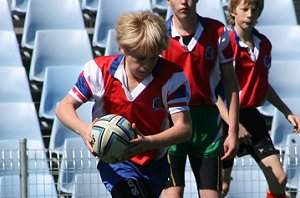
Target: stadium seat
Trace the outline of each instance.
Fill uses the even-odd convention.
[[[276,25],[272,26],[257,26],[256,28],[262,33],[268,37],[272,44],[272,61],[277,60],[300,60],[300,36],[299,38],[300,32],[300,26],[298,25],[283,26],[281,25]]]
[[[26,13],[28,5],[29,0],[11,0],[11,11],[16,11],[22,13]]]
[[[222,4],[220,0],[198,0],[196,10],[199,15],[205,17],[209,17],[218,20],[224,24],[225,25],[227,25],[227,21],[226,20],[225,15]],[[171,9],[168,5],[168,7],[166,15],[166,19],[167,21],[172,14],[173,14]]]
[[[243,156],[245,157],[235,158],[234,164],[231,175],[232,179],[230,187],[230,189],[226,198],[254,198],[252,197],[259,198],[265,198],[268,186],[263,173],[253,158],[249,156]]]
[[[84,66],[52,66],[46,68],[45,76],[45,80],[43,84],[40,103],[39,110],[39,117],[53,120],[55,115],[55,110],[57,103],[61,101],[68,93],[72,89],[75,84],[80,73]]]
[[[33,102],[29,85],[26,72],[24,67],[23,66],[19,67],[11,67],[7,66],[7,67],[2,66],[1,68],[0,66],[0,77],[1,81],[0,88],[0,102]]]
[[[58,190],[68,193],[72,193],[74,188],[75,174],[88,173],[98,173],[97,166],[98,158],[93,156],[89,151],[81,138],[69,138],[65,140],[64,147],[64,151],[59,169],[58,184]]]
[[[300,60],[295,61],[291,61],[285,60],[280,61],[274,60],[276,61],[272,61],[272,63],[269,74],[269,81],[272,86],[278,95],[282,98],[299,98],[300,88],[299,83],[300,85],[300,80],[297,75],[300,71]],[[274,115],[275,107],[267,101],[262,105],[262,106],[258,108],[260,112],[264,115],[268,116],[272,116]],[[300,50],[299,53],[300,55]]]
[[[106,189],[104,185],[101,181],[101,177],[100,177],[99,173],[80,173],[75,175],[75,180],[72,194],[72,198],[86,198],[103,197],[110,198],[111,196],[109,192]]]
[[[131,11],[146,10],[151,10],[151,4],[149,0],[121,0],[123,1],[116,0],[102,1],[100,0],[98,6],[96,18],[92,45],[95,47],[104,48],[106,47],[108,30],[110,29],[114,29],[115,27],[115,23],[117,19],[117,17],[126,12]]]
[[[56,198],[58,197],[53,176],[50,174],[29,174],[28,177],[28,197],[41,198]],[[2,198],[6,198],[21,197],[21,191],[20,187],[21,185],[20,176],[18,175],[3,175],[5,176],[0,176],[0,197]]]
[[[107,42],[104,55],[110,55],[117,54],[121,53],[119,47],[119,46],[116,40],[116,33],[115,29],[110,29],[108,32]]]
[[[6,102],[8,103],[1,102],[0,105],[0,139],[4,140],[13,139],[25,138],[29,139],[36,140],[43,142],[43,140],[41,131],[37,114],[34,103],[32,102],[24,102],[20,103],[14,102]]]
[[[13,33],[14,29],[12,19],[11,13],[8,2],[7,0],[0,0],[0,31],[4,31],[2,30],[8,31],[12,31]]]
[[[286,147],[284,155],[283,166],[284,171],[287,175],[288,180],[287,181],[286,187],[289,188],[293,189],[297,189],[298,185],[299,180],[300,182],[300,169],[299,171],[300,163],[299,165],[300,159],[300,135],[298,134],[291,134],[287,135],[286,143]]]
[[[21,167],[20,166],[20,144],[21,138],[19,139],[0,139],[0,149],[1,155],[0,162],[0,176],[9,175],[19,175]],[[49,173],[50,174],[47,155],[46,156],[44,143],[38,140],[27,139],[27,162],[28,173],[31,174]]]
[[[19,45],[17,40],[16,35],[14,31],[1,31],[0,29],[0,44],[1,42],[0,49],[0,67],[3,66],[23,66],[22,60],[19,48]],[[1,17],[0,15],[0,19],[1,21]]]
[[[67,138],[77,138],[81,139],[81,137],[73,131],[68,128],[63,124],[59,121],[59,119],[55,116],[52,127],[50,139],[49,148],[51,151],[60,154],[64,153],[63,152],[63,147],[64,143]],[[77,113],[80,118],[84,121],[88,123],[88,122],[92,122],[92,110],[94,103],[95,102],[87,102],[77,109]]]
[[[296,198],[300,198],[300,190],[299,192],[300,186],[300,180],[298,180],[298,185],[297,189],[298,189],[296,196]]]
[[[84,10],[97,11],[98,7],[99,0],[82,0],[81,3],[81,8]]]
[[[21,45],[23,48],[34,49],[34,43],[36,35],[36,31],[40,30],[53,29],[75,29],[84,30],[85,28],[81,7],[78,0],[29,0],[28,4],[28,8],[26,13],[22,38]]]
[[[273,117],[275,109],[275,107],[267,101],[266,101],[260,106],[256,108],[260,111],[260,113],[265,116]]]
[[[293,0],[264,0],[264,8],[262,13],[258,20],[257,26],[264,25],[262,26],[269,25],[298,25],[295,10],[294,4]]]
[[[166,11],[168,7],[168,4],[166,0],[151,0],[152,4],[152,8],[155,9],[163,10]]]
[[[300,60],[298,61],[273,61],[272,64],[269,75],[269,81],[272,86],[280,97],[283,98],[298,98],[300,97],[299,92],[300,94],[300,79],[298,75],[300,72]]]
[[[293,126],[292,128],[292,126],[282,113],[277,109],[275,109],[274,114],[272,121],[271,130],[270,134],[274,144],[277,149],[282,149],[284,151],[287,140],[287,136],[292,133]],[[294,98],[284,99],[284,101],[291,110],[292,112],[298,116],[300,116],[300,97],[296,98]]]
[[[35,51],[33,50],[29,73],[29,79],[32,80],[42,82],[44,81],[45,73],[45,68],[51,66],[82,66],[89,60],[93,59],[93,55],[92,50],[88,36],[87,32],[84,30],[41,30],[36,33]]]

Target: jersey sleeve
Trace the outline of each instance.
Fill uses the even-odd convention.
[[[169,113],[172,114],[183,111],[185,111],[189,110],[188,104],[191,96],[190,86],[184,72],[177,72],[172,75],[172,76],[168,81],[163,88],[163,101],[168,108]]]
[[[227,28],[224,26],[219,28],[222,30],[221,31],[219,39],[219,50],[219,56],[220,64],[224,64],[231,63],[233,60],[233,50],[231,45],[230,38]]]
[[[104,85],[103,80],[102,73],[100,69],[93,59],[85,64],[83,69],[79,75],[77,81],[75,85],[69,92],[70,95],[76,100],[81,103],[87,102],[87,101],[95,99],[98,99],[102,97],[104,92]]]

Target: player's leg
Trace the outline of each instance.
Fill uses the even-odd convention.
[[[285,188],[287,180],[287,177],[283,169],[280,161],[278,156],[274,154],[269,156],[262,159],[259,165],[265,176],[269,187],[269,192],[270,192],[267,198],[285,198]]]
[[[224,197],[228,194],[230,187],[230,183],[232,179],[231,174],[234,161],[234,157],[233,159],[227,160],[222,160],[222,173],[222,197]],[[226,122],[224,120],[223,122],[223,139],[224,141],[228,134],[228,126]]]
[[[234,159],[230,159],[232,160],[223,160],[222,163],[222,197],[225,197],[228,193],[230,189],[230,183],[232,179],[231,175]]]
[[[181,198],[183,197],[185,182],[185,176],[184,174],[185,172],[186,156],[177,156],[170,154],[168,155],[168,159],[170,167],[171,172],[170,173],[170,177],[169,177],[165,188],[162,193],[162,198]]]
[[[272,141],[270,136],[268,130],[265,120],[258,110],[253,109],[251,110],[244,110],[240,112],[240,121],[249,132],[251,133],[252,137],[253,145],[249,146],[242,145],[251,155],[259,165],[265,176],[269,187],[269,193],[267,193],[267,198],[280,198],[285,197],[285,187],[287,178],[284,172],[278,156],[278,152],[275,148]],[[241,145],[240,148],[241,151]]]
[[[216,198],[221,197],[221,162],[220,158],[223,145],[222,136],[222,123],[220,119],[219,111],[216,105],[200,105],[198,106],[193,106],[190,110],[192,116],[192,120],[196,120],[193,123],[194,136],[193,139],[193,146],[189,154],[191,166],[196,179],[197,184],[201,198]],[[201,160],[200,162],[199,157]]]
[[[199,193],[201,198],[217,198],[221,197],[221,191],[222,187],[221,182],[221,163],[220,156],[206,157],[199,159],[199,157],[194,157],[190,156],[189,160],[190,158],[191,167],[195,176]]]

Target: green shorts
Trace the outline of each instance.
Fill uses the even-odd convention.
[[[197,157],[207,157],[216,156],[221,154],[223,150],[222,131],[222,124],[220,116],[218,109],[215,105],[201,105],[197,106],[190,106],[190,112],[192,119],[193,134],[193,138],[189,141],[180,144],[174,145],[169,148],[169,154],[179,156],[184,156],[189,155]]]

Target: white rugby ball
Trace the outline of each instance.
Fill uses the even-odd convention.
[[[104,162],[109,163],[117,163],[121,162],[125,160],[124,155],[125,150],[130,147],[130,140],[136,137],[136,132],[132,129],[131,124],[127,119],[122,116],[113,114],[109,114],[102,117],[94,124],[91,133],[92,142],[93,148],[96,153],[100,159]]]

